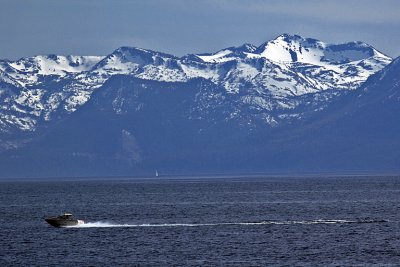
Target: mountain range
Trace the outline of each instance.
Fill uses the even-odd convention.
[[[369,45],[361,42],[352,42],[341,44],[328,44],[318,40],[294,35],[284,34],[259,46],[249,44],[223,49],[214,53],[188,55],[180,57],[140,48],[122,47],[105,56],[66,56],[50,55],[0,61],[0,168],[2,177],[145,175],[153,173],[157,168],[160,173],[179,174],[255,172],[274,173],[323,172],[396,172],[400,170],[400,139],[398,118],[400,103],[399,83],[400,71],[399,59],[393,60]]]

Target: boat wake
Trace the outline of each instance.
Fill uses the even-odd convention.
[[[386,220],[380,220],[365,219],[361,220],[321,220],[299,221],[271,221],[249,222],[238,222],[216,223],[176,223],[154,224],[119,224],[108,222],[104,222],[100,221],[96,222],[89,222],[73,226],[66,226],[66,228],[100,228],[133,227],[196,227],[219,226],[245,226],[268,225],[294,225],[301,224],[305,225],[320,224],[351,224],[374,223],[382,223],[389,222]]]

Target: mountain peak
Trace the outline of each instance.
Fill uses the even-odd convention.
[[[329,44],[314,38],[305,38],[299,35],[284,33],[271,40],[264,43],[258,47],[247,43],[237,47],[229,47],[218,51],[214,53],[205,53],[192,55],[195,61],[199,59],[204,62],[211,63],[220,63],[234,60],[238,60],[248,58],[265,58],[274,62],[283,63],[293,63],[297,62],[305,64],[310,64],[318,66],[325,66],[329,65],[333,66],[352,62],[356,62],[372,58],[377,58],[388,62],[392,59],[380,52],[370,45],[360,41],[356,41],[339,44]]]
[[[339,44],[329,44],[313,38],[305,38],[298,35],[293,35],[285,33],[270,41],[266,42],[257,48],[254,53],[273,61],[278,62],[298,62],[316,65],[339,64],[343,64],[355,61],[363,60],[375,56],[385,58],[389,60],[391,59],[371,46],[363,42],[358,41]]]
[[[196,54],[195,56],[205,62],[212,63],[219,63],[233,60],[239,58],[245,58],[247,54],[247,53],[251,53],[255,51],[257,47],[251,44],[247,43],[243,44],[243,45],[235,47],[229,47],[218,51],[214,53],[210,53]]]
[[[308,39],[309,40],[313,40],[318,41],[317,39],[309,38],[305,38],[299,35],[295,34],[284,33],[278,36],[274,39],[272,40],[279,40],[279,39],[287,41],[294,40],[304,40]]]
[[[110,55],[113,55],[125,57],[137,56],[146,57],[157,56],[167,58],[175,58],[175,56],[166,53],[154,51],[149,49],[145,49],[136,47],[123,46],[118,48]]]

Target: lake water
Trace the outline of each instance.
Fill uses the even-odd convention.
[[[237,178],[146,179],[51,181],[0,181],[0,266],[32,265],[37,266],[55,265],[100,266],[122,265],[127,266],[346,266],[400,266],[400,177],[274,178]],[[55,228],[48,225],[42,218],[47,215],[57,215],[64,212],[70,212],[88,223],[79,227]]]

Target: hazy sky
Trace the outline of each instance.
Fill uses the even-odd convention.
[[[283,33],[297,34],[331,43],[337,43],[356,40],[364,41],[392,57],[400,56],[400,0],[338,0],[334,1],[314,0],[268,0],[145,0],[141,1],[127,0],[0,0],[0,58],[14,59],[39,54],[60,54],[99,55],[111,53],[115,49],[121,46],[136,46],[174,54],[180,56],[188,53],[211,52],[227,47],[250,43],[258,45]]]

